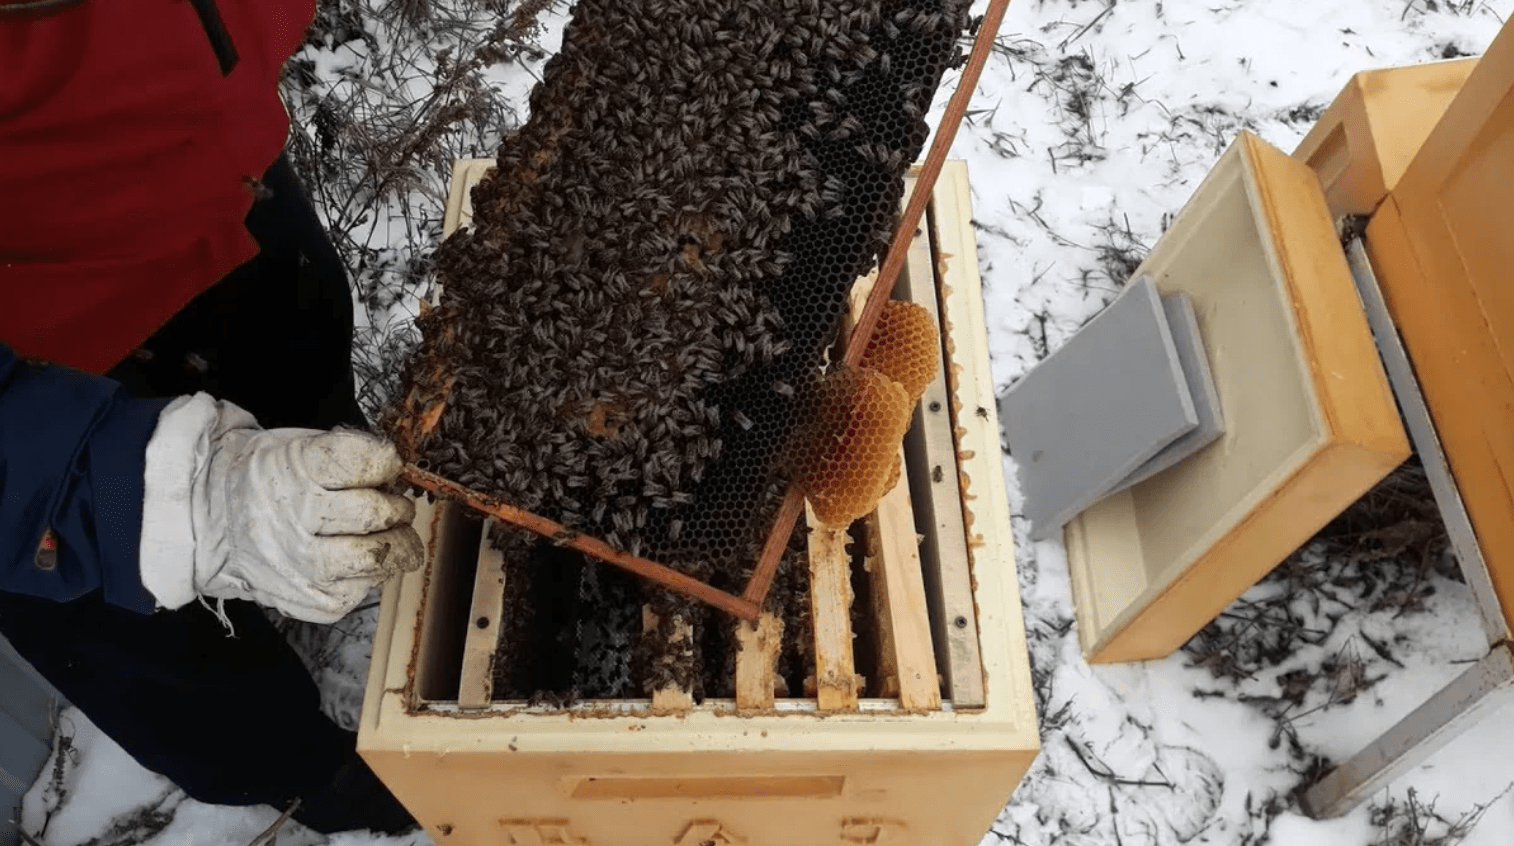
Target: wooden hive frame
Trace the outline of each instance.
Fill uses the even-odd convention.
[[[740,598],[660,563],[646,559],[505,502],[499,501],[413,465],[406,465],[400,476],[405,483],[459,502],[606,562],[623,568],[686,595],[711,604],[757,625],[761,606],[775,577],[785,544],[804,509],[804,495],[792,485],[783,498],[762,551]],[[977,34],[924,161],[911,168],[910,178],[934,187],[966,111],[1008,5],[1008,0],[990,0],[984,15],[976,19]],[[857,328],[844,352],[845,366],[857,366],[884,304],[893,295],[892,284],[902,277],[908,246],[931,200],[923,195],[906,198],[877,275],[892,287],[888,292],[878,290],[855,309],[851,317]],[[407,452],[406,445],[425,437],[443,413],[453,379],[445,378],[440,397],[426,400],[426,408],[412,407],[412,414],[391,433]],[[444,234],[454,229],[472,198],[457,196],[454,191],[447,204]],[[468,168],[487,167],[487,160],[474,160]],[[410,400],[423,400],[413,393]]]
[[[663,689],[646,699],[588,701],[561,710],[492,699],[488,678],[503,607],[503,561],[450,504],[420,503],[417,525],[428,540],[428,566],[386,586],[359,734],[359,750],[440,844],[735,844],[786,846],[845,843],[973,844],[979,840],[1036,755],[1039,744],[989,369],[965,164],[949,162],[932,192],[928,226],[917,234],[895,296],[911,298],[940,318],[944,367],[923,398],[904,446],[906,476],[867,519],[877,542],[866,558],[874,595],[860,598],[875,617],[884,697],[865,697],[853,666],[849,608],[851,555],[837,533],[819,529],[809,534],[815,645],[814,690],[776,695],[773,662],[783,631],[775,618],[740,623],[734,699],[695,702],[686,690]],[[466,187],[489,167],[488,161],[458,164],[447,230],[468,222]]]

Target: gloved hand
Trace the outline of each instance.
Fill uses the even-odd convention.
[[[247,599],[305,621],[328,623],[339,619],[364,599],[372,587],[395,574],[421,566],[423,547],[412,525],[414,506],[408,499],[376,490],[396,478],[402,464],[393,446],[367,433],[294,429],[262,430],[250,414],[231,404],[200,395],[175,401],[163,413],[148,449],[147,491],[142,550],[143,582],[165,607],[177,607],[195,597]],[[182,532],[177,539],[181,561],[163,560],[148,537],[156,527],[173,530],[172,521],[185,517],[189,520],[192,568],[184,567]],[[186,434],[193,437],[192,469],[187,490],[181,488],[186,455],[182,452]],[[153,509],[155,497],[174,505],[167,514]]]

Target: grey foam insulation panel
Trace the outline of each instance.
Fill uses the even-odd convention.
[[[19,806],[21,798],[39,774],[51,750],[51,715],[59,696],[4,638],[0,636],[0,812],[0,846],[9,846],[19,842],[19,836],[10,812]]]
[[[1217,440],[1225,430],[1220,401],[1192,302],[1186,293],[1176,293],[1161,296],[1163,309],[1198,418],[1198,425],[1175,440],[1113,487],[1105,496],[1124,490],[1174,466]]]
[[[1010,450],[1017,463],[1033,540],[1048,538],[1173,441],[1198,426],[1198,417],[1157,289],[1150,277],[1141,277],[1049,357],[1032,369],[1000,398],[1000,412]]]

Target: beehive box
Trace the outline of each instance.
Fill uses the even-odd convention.
[[[1509,279],[1514,247],[1509,238],[1514,212],[1509,193],[1514,180],[1514,26],[1504,25],[1367,226],[1365,244],[1391,316],[1404,342],[1455,481],[1466,507],[1509,626],[1514,624],[1514,475],[1514,306]]]
[[[360,729],[359,748],[375,770],[441,844],[741,844],[775,846],[886,843],[955,846],[977,844],[1035,757],[1038,738],[988,363],[965,165],[952,161],[935,186],[927,229],[917,236],[896,296],[916,300],[940,319],[944,365],[922,400],[904,447],[905,477],[864,522],[875,541],[864,554],[841,532],[818,529],[808,534],[813,647],[808,689],[784,693],[774,678],[772,618],[739,629],[734,698],[694,701],[683,691],[663,689],[646,699],[601,700],[562,705],[493,700],[488,679],[502,608],[502,566],[477,525],[452,506],[421,502],[417,520],[429,550],[428,565],[386,587]],[[849,604],[859,565],[869,570],[860,602],[874,661],[866,669],[855,663]],[[461,163],[455,181],[448,225],[467,221],[466,185],[477,179],[488,163]]]
[[[1091,662],[1156,659],[1172,653],[1240,595],[1408,457],[1410,446],[1317,178],[1310,168],[1244,131],[1220,160],[1135,274],[1153,277],[1161,294],[1184,292],[1192,299],[1227,427],[1221,438],[1180,464],[1094,506],[1069,523],[1065,533],[1082,646]]]
[[[1461,59],[1363,71],[1353,76],[1292,154],[1318,172],[1332,216],[1372,214],[1398,181],[1477,63],[1476,58]]]

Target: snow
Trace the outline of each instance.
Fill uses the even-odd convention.
[[[1193,3],[1014,5],[1002,30],[1006,52],[992,58],[954,152],[970,161],[995,386],[1003,390],[1111,300],[1130,268],[1110,259],[1125,250],[1150,248],[1239,128],[1247,128],[1288,152],[1354,71],[1482,51],[1499,24],[1488,6],[1464,16],[1389,3],[1213,5]],[[1469,595],[1461,584],[1440,581],[1425,613],[1398,617],[1347,609],[1320,644],[1299,648],[1290,661],[1252,680],[1230,685],[1188,665],[1185,655],[1137,665],[1090,668],[1079,659],[1075,631],[1058,627],[1073,615],[1061,543],[1027,544],[1016,491],[1012,490],[1028,629],[1051,642],[1033,642],[1034,665],[1050,669],[1042,706],[1043,754],[984,843],[1229,843],[1367,844],[1386,838],[1392,826],[1374,825],[1368,804],[1339,821],[1315,822],[1298,815],[1288,797],[1315,754],[1338,762],[1360,749],[1482,655],[1483,639]],[[1400,803],[1411,789],[1452,821],[1481,803],[1496,802],[1464,843],[1508,843],[1514,803],[1500,793],[1514,778],[1514,765],[1484,751],[1508,745],[1514,733],[1495,719],[1477,728],[1482,744],[1458,740],[1388,789]],[[1193,777],[1222,773],[1224,791],[1201,832],[1192,833],[1176,819],[1154,820],[1143,797],[1123,795],[1108,812],[1100,799],[1114,787],[1071,752],[1081,743],[1121,779],[1145,780],[1173,755]],[[1401,667],[1372,659],[1367,674],[1386,677],[1350,703],[1332,702],[1328,691],[1313,691],[1300,708],[1276,702],[1279,675],[1338,654],[1376,658],[1362,636],[1393,645]],[[1166,789],[1168,805],[1205,806],[1165,765],[1175,789]],[[1291,726],[1305,755],[1292,755],[1282,725]],[[1246,598],[1254,599],[1277,586],[1261,585]],[[1006,477],[1014,481],[1013,461],[1005,458]]]
[[[57,722],[54,752],[35,788],[24,797],[23,814],[26,829],[51,842],[76,843],[107,829],[115,819],[144,807],[159,807],[174,790],[173,785],[162,777],[144,770],[118,746],[107,738],[77,710],[71,709],[62,714]]]
[[[1236,2],[1173,0],[1105,4],[1096,0],[1015,0],[952,153],[969,161],[994,380],[1002,391],[1112,299],[1140,254],[1151,247],[1237,131],[1245,127],[1288,152],[1353,72],[1479,52],[1491,41],[1514,1],[1383,0]],[[1142,664],[1090,667],[1080,656],[1063,545],[1028,542],[1012,460],[1006,457],[1026,622],[1043,731],[1043,752],[982,844],[1283,844],[1313,846],[1426,843],[1449,834],[1468,846],[1503,846],[1514,832],[1514,722],[1500,716],[1484,720],[1347,816],[1326,822],[1306,819],[1291,795],[1323,760],[1337,762],[1357,751],[1484,654],[1483,639],[1466,587],[1435,575],[1423,610],[1408,612],[1282,597],[1318,635],[1277,665],[1240,679],[1217,678],[1184,653]],[[134,819],[161,827],[124,843],[244,845],[278,816],[272,809],[226,809],[196,804],[135,764],[72,709],[60,718],[71,745],[58,769],[51,761],[25,801],[23,826],[46,846],[102,842],[113,823]],[[411,307],[389,290],[437,236],[443,162],[424,170],[417,189],[373,204],[367,224],[347,242],[364,326],[379,328],[363,341],[377,346],[410,319]],[[329,710],[345,726],[356,724],[376,609],[369,607],[330,629],[290,624],[290,636],[314,668]],[[402,29],[367,26],[368,39],[307,47],[316,94],[292,106],[298,121],[309,117],[319,96],[386,85],[372,69],[385,52],[401,53]],[[541,57],[487,67],[483,75],[522,111]],[[406,52],[405,69],[390,74],[393,89],[423,98],[436,53],[433,49]],[[513,118],[502,112],[494,125],[447,137],[447,155],[486,155]],[[388,839],[360,833],[322,838],[289,825],[281,844],[429,844],[424,834]],[[1356,676],[1323,678],[1286,697],[1288,671],[1325,667]],[[1286,588],[1275,580],[1255,587],[1226,613],[1245,615]],[[561,8],[544,18],[543,47],[551,50],[561,35]],[[322,212],[337,224],[344,197],[322,196]],[[956,79],[953,72],[937,101],[936,120]]]

